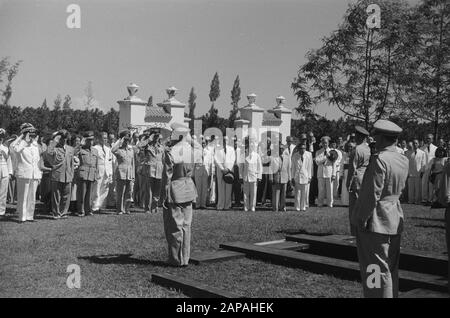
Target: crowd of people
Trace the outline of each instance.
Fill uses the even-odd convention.
[[[163,205],[163,158],[167,144],[163,142],[159,129],[149,129],[141,134],[135,133],[125,143],[122,134],[117,141],[114,133],[103,132],[97,137],[92,131],[72,135],[63,129],[46,138],[40,138],[32,124],[25,123],[21,127],[21,135],[7,137],[5,130],[0,130],[0,215],[5,214],[6,203],[17,203],[19,222],[34,221],[35,197],[43,202],[52,219],[66,218],[69,213],[80,216],[88,216],[107,208],[116,208],[118,214],[129,214],[132,206],[139,207],[150,213],[156,213]],[[271,208],[275,211],[287,211],[286,197],[294,196],[294,209],[299,212],[304,211],[310,206],[333,206],[337,200],[343,206],[353,206],[356,199],[355,195],[374,150],[374,140],[365,129],[358,128],[345,138],[340,137],[333,139],[325,135],[317,142],[313,133],[302,134],[296,138],[287,135],[284,145],[280,140],[271,140],[270,136],[258,142],[247,137],[242,142],[236,138],[209,136],[191,136],[190,145],[201,151],[200,156],[192,157],[193,168],[192,177],[198,194],[193,206],[199,209],[206,209],[208,205],[220,210],[238,209],[242,207],[244,211],[255,211],[257,207]],[[425,139],[404,140],[398,143],[397,150],[408,158],[409,164],[407,184],[400,199],[411,204],[439,205],[438,197],[442,182],[441,178],[447,157],[450,157],[450,144],[440,139],[437,146],[433,144],[433,135],[429,134]]]
[[[139,134],[124,130],[120,132],[117,141],[113,133],[102,132],[98,137],[91,131],[73,135],[62,129],[45,138],[40,138],[36,129],[29,123],[21,124],[19,136],[6,136],[5,129],[0,129],[0,216],[5,214],[7,202],[16,203],[19,222],[33,221],[36,198],[42,201],[54,220],[67,218],[69,212],[82,217],[88,216],[110,207],[115,207],[117,214],[130,214],[131,206],[143,208],[146,213],[157,213],[162,207],[165,233],[169,248],[169,262],[177,266],[188,266],[190,251],[190,236],[193,208],[202,209],[212,206],[218,210],[241,209],[248,213],[264,207],[278,212],[287,211],[286,196],[293,195],[295,211],[303,212],[310,206],[333,208],[337,199],[344,206],[348,206],[350,231],[356,238],[363,283],[369,272],[363,269],[372,264],[379,264],[384,275],[382,287],[375,291],[364,286],[364,295],[369,296],[395,297],[398,293],[397,275],[401,233],[403,226],[403,213],[400,202],[448,207],[450,196],[450,144],[441,139],[434,145],[434,135],[428,134],[424,140],[398,141],[402,129],[392,122],[379,120],[371,133],[358,125],[346,138],[322,136],[318,143],[313,133],[302,134],[295,138],[287,136],[283,145],[281,138],[268,134],[262,139],[247,137],[243,139],[214,136],[191,136],[189,128],[180,124],[173,124],[171,137],[164,140],[160,129],[150,128]],[[450,212],[447,207],[446,218]]]

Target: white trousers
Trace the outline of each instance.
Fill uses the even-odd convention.
[[[309,197],[306,191],[308,184],[300,184],[296,182],[294,190],[295,196],[294,206],[297,211],[305,211],[307,206],[307,204]]]
[[[254,211],[256,207],[257,191],[257,182],[252,182],[244,181],[243,185],[244,203],[244,209],[246,210],[250,210]]]
[[[37,187],[40,181],[36,179],[28,179],[18,178],[17,181],[17,196],[18,194],[17,211],[19,216],[19,220],[22,221],[33,220],[34,218],[35,203],[36,193]]]
[[[5,176],[7,177],[0,178],[0,215],[4,215],[6,211],[6,205],[7,197],[9,182],[9,176]]]
[[[104,209],[106,206],[106,200],[108,196],[109,192],[109,187],[111,179],[112,178],[108,178],[107,174],[105,173],[101,176],[102,177],[94,182],[93,191],[93,208],[91,208],[95,211],[100,209]]]
[[[433,197],[433,184],[429,182],[430,169],[427,169],[423,175],[421,185],[422,183],[422,201],[432,201]]]
[[[333,188],[334,182],[330,179],[332,178],[320,178],[319,176],[318,181],[318,205],[319,207],[325,204],[330,207],[334,206],[333,205]]]
[[[408,203],[411,204],[420,204],[422,200],[421,195],[422,195],[422,191],[421,189],[422,185],[422,181],[420,177],[421,176],[415,177],[410,177],[412,176],[408,177]]]
[[[309,183],[305,185],[305,189],[306,203],[305,207],[308,208],[309,206],[309,201],[310,185],[312,183]]]
[[[218,195],[218,199],[217,208],[218,210],[229,209],[231,208],[231,204],[232,200],[231,201],[232,193],[232,184],[227,184],[223,179],[223,174],[221,170],[217,168],[217,173]]]

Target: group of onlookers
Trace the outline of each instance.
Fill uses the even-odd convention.
[[[446,143],[441,137],[437,146],[433,144],[434,138],[433,134],[427,134],[425,141],[416,138],[406,143],[404,139],[398,147],[400,152],[404,153],[409,160],[409,167],[407,187],[404,193],[403,201],[412,204],[419,204],[439,206],[439,196],[442,191],[442,178],[445,165],[448,157],[450,157],[450,143]]]

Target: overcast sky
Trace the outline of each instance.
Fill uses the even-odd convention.
[[[299,65],[305,62],[305,55],[310,49],[320,47],[321,38],[337,28],[346,10],[349,0],[172,0],[70,0],[0,0],[0,56],[10,56],[12,60],[23,60],[18,76],[14,79],[11,104],[23,106],[40,106],[45,97],[50,107],[58,93],[63,96],[69,93],[76,104],[81,104],[88,81],[92,82],[95,97],[101,109],[118,108],[116,101],[127,96],[126,85],[133,81],[141,87],[137,95],[146,101],[151,94],[155,104],[166,97],[165,88],[173,85],[179,89],[177,97],[181,102],[187,102],[189,91],[193,86],[198,96],[196,115],[205,114],[211,105],[208,97],[211,80],[215,72],[219,72],[221,93],[216,103],[220,115],[228,117],[230,109],[230,92],[236,75],[240,75],[242,95],[240,107],[247,103],[246,95],[253,92],[258,95],[257,104],[267,110],[275,105],[275,97],[280,94],[286,97],[287,106],[294,107],[296,102],[290,85],[296,75]],[[81,7],[81,29],[66,28],[66,7],[73,2]],[[315,111],[330,118],[335,118],[341,114],[329,106],[322,105]]]

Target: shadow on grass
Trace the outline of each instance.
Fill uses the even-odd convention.
[[[445,219],[428,218],[426,217],[408,217],[408,219],[417,220],[432,221],[445,222]]]
[[[424,228],[428,228],[443,229],[445,230],[445,226],[437,225],[415,225],[415,227]]]
[[[81,256],[77,259],[86,260],[92,263],[99,264],[127,264],[144,265],[148,265],[160,267],[173,267],[165,261],[157,260],[153,261],[144,259],[138,259],[131,256],[134,254],[109,254],[107,255]]]
[[[288,235],[304,234],[316,236],[324,236],[331,235],[334,233],[328,232],[309,232],[305,230],[301,229],[282,229],[275,232],[278,233]]]
[[[6,222],[17,223],[21,223],[17,218],[17,216],[15,215],[9,214],[11,215],[4,215],[0,217],[0,222]]]

